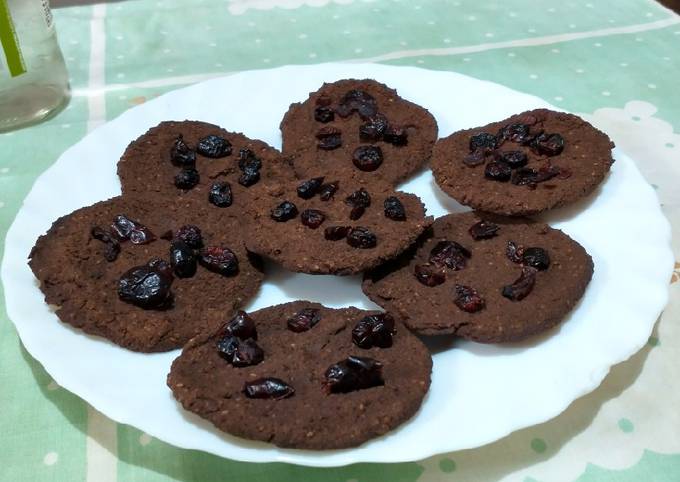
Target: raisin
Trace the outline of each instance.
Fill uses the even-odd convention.
[[[519,301],[525,298],[533,289],[535,282],[537,270],[535,268],[528,266],[523,266],[521,276],[511,284],[503,287],[501,292],[503,296],[513,301]]]
[[[516,170],[512,176],[511,182],[516,185],[526,185],[531,188],[535,188],[537,183],[543,182],[553,178],[560,173],[560,169],[551,165],[541,167],[537,170],[525,167]]]
[[[530,132],[530,126],[525,124],[518,123],[516,124],[510,124],[505,126],[498,131],[497,137],[517,143],[523,143],[529,139],[531,135]]]
[[[297,187],[297,193],[299,198],[306,199],[310,199],[316,195],[320,190],[324,181],[324,177],[316,177],[303,182]]]
[[[370,206],[371,202],[371,198],[368,192],[363,188],[350,194],[345,200],[345,203],[351,207],[352,209],[349,216],[351,220],[356,220],[360,218],[364,213],[366,208]]]
[[[403,146],[407,145],[408,141],[408,134],[406,128],[398,126],[389,126],[385,132],[383,136],[384,141],[395,146]]]
[[[261,378],[245,383],[243,390],[247,398],[260,399],[269,399],[280,400],[292,396],[295,392],[294,388],[282,380],[274,377],[267,377],[265,378]]]
[[[125,302],[130,303],[145,309],[162,308],[167,307],[172,300],[172,293],[170,289],[173,279],[165,273],[154,267],[145,265],[134,267],[125,272],[120,278],[118,282],[118,295],[121,300]]]
[[[430,263],[416,265],[414,269],[414,275],[418,281],[426,286],[431,287],[437,286],[444,283],[446,280],[446,275],[445,270],[442,266],[434,265]]]
[[[121,250],[119,242],[114,238],[110,232],[103,229],[100,227],[96,226],[91,229],[91,236],[95,239],[105,243],[106,246],[104,256],[107,261],[112,262],[116,260]]]
[[[247,170],[258,171],[262,168],[262,163],[261,161],[252,150],[245,148],[239,150],[239,156],[238,165],[240,170],[245,171]]]
[[[237,337],[244,340],[250,338],[257,340],[257,334],[255,322],[246,312],[239,310],[236,314],[225,326],[223,330],[225,334]]]
[[[230,155],[232,151],[231,143],[227,140],[216,135],[208,135],[198,141],[196,148],[197,153],[210,158],[221,158]]]
[[[183,169],[175,176],[174,181],[175,186],[179,189],[188,190],[194,188],[198,184],[200,180],[200,176],[197,170],[193,168],[186,168],[188,169]]]
[[[542,133],[531,141],[531,147],[536,153],[550,157],[559,155],[564,150],[564,138],[559,134],[548,134]]]
[[[497,148],[499,143],[498,138],[494,135],[486,132],[482,132],[475,135],[471,136],[469,143],[469,148],[470,152],[473,152],[480,148],[483,148],[493,150]]]
[[[474,240],[479,240],[492,238],[496,236],[500,228],[499,226],[491,222],[487,221],[479,221],[470,227],[468,231]]]
[[[366,249],[374,248],[377,244],[377,237],[368,229],[364,227],[355,227],[350,229],[347,235],[347,243],[351,246],[355,248]]]
[[[386,117],[381,114],[377,114],[369,118],[368,118],[366,122],[359,127],[359,136],[362,141],[374,142],[382,139],[384,134],[388,128],[388,122]]]
[[[312,229],[316,229],[322,224],[325,219],[325,215],[322,211],[314,209],[307,209],[301,212],[301,220],[302,224]]]
[[[157,238],[147,227],[136,221],[130,219],[125,215],[116,215],[111,226],[112,231],[119,240],[129,240],[134,244],[146,244],[153,241]]]
[[[525,249],[522,245],[518,245],[512,241],[508,241],[506,248],[506,257],[514,263],[521,263],[522,261],[524,250]]]
[[[463,158],[463,162],[466,166],[471,167],[475,167],[479,165],[484,164],[489,153],[486,149],[480,148],[467,155]]]
[[[392,346],[393,340],[393,336],[396,332],[394,318],[388,313],[381,313],[367,316],[360,320],[355,326],[352,331],[352,339],[355,345],[361,348],[368,349],[372,347],[388,348]]]
[[[340,130],[334,127],[327,126],[322,128],[317,132],[315,136],[318,141],[317,146],[319,149],[326,150],[333,150],[339,148],[342,144],[342,135]]]
[[[334,120],[334,112],[331,108],[324,106],[320,106],[315,108],[314,113],[314,117],[317,122],[326,123],[330,122]]]
[[[297,333],[307,331],[313,327],[322,319],[318,309],[312,308],[307,308],[300,311],[287,320],[287,326],[289,330]]]
[[[200,251],[199,262],[202,266],[211,271],[227,276],[232,276],[237,274],[239,269],[238,260],[235,254],[228,248],[213,246],[204,248]]]
[[[197,260],[194,250],[190,249],[182,240],[176,240],[172,242],[170,250],[170,261],[175,274],[180,278],[188,278],[195,275],[197,267]]]
[[[157,271],[170,279],[174,279],[174,276],[172,266],[166,261],[158,257],[154,257],[147,262],[147,266]]]
[[[493,161],[486,164],[485,169],[485,178],[496,181],[501,182],[506,182],[510,180],[512,173],[512,171],[509,165],[502,162],[497,161]]]
[[[335,110],[341,117],[345,118],[351,115],[357,111],[362,118],[367,119],[377,114],[377,107],[375,99],[371,95],[364,91],[360,90],[350,90],[340,99],[338,108]]]
[[[271,211],[270,217],[274,220],[278,222],[285,222],[296,217],[298,214],[298,210],[296,206],[292,202],[284,201]]]
[[[319,196],[322,201],[328,201],[333,198],[334,194],[338,190],[339,186],[339,180],[334,182],[328,183],[322,185],[319,190]]]
[[[362,171],[371,172],[379,168],[383,161],[383,157],[382,150],[377,146],[360,146],[353,152],[353,162],[356,167]]]
[[[203,242],[201,230],[197,226],[193,225],[184,225],[175,233],[174,238],[182,241],[189,247],[193,249],[199,249],[203,246]]]
[[[345,239],[351,228],[347,226],[329,226],[324,231],[324,236],[326,240],[335,241]]]
[[[331,366],[325,371],[325,380],[323,384],[327,393],[344,393],[384,385],[382,373],[383,364],[374,359],[366,357],[351,356]]]
[[[249,187],[257,183],[260,179],[260,172],[256,170],[250,169],[246,169],[238,179],[238,183],[245,187]]]
[[[542,248],[538,247],[530,247],[523,250],[522,261],[523,265],[532,267],[538,270],[547,270],[550,265],[550,259],[548,254],[546,250]]]
[[[384,215],[389,219],[396,221],[406,221],[406,214],[404,206],[398,198],[393,196],[387,197],[384,202]]]
[[[508,165],[510,168],[515,169],[523,167],[527,164],[528,160],[527,156],[524,152],[520,151],[503,151],[498,154],[497,159],[502,162]]]
[[[183,140],[182,135],[179,135],[176,139],[171,149],[170,156],[171,161],[174,165],[185,168],[192,168],[195,166],[196,158],[196,153],[188,147],[188,146]]]
[[[231,206],[233,201],[231,187],[229,183],[225,182],[214,182],[211,187],[208,197],[209,202],[214,205],[222,208]]]
[[[471,257],[471,252],[458,243],[453,241],[444,240],[437,243],[430,253],[429,262],[437,266],[446,267],[455,271],[463,269],[466,265],[466,259]]]
[[[477,312],[484,308],[485,302],[476,290],[468,286],[456,284],[455,288],[456,296],[454,302],[458,308],[466,312],[471,313]]]
[[[235,336],[227,335],[217,341],[217,347],[219,355],[232,365],[236,367],[243,367],[256,365],[262,362],[264,358],[264,352],[260,346],[252,339],[243,340]]]

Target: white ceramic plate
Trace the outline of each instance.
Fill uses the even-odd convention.
[[[595,195],[570,208],[551,213],[546,220],[578,240],[594,258],[596,272],[584,298],[560,328],[522,345],[490,346],[450,340],[433,343],[434,365],[431,389],[416,417],[398,429],[357,449],[323,452],[285,450],[263,443],[255,443],[219,433],[207,423],[180,408],[165,385],[166,375],[177,352],[149,355],[130,352],[101,339],[85,335],[61,323],[45,303],[25,259],[35,241],[58,216],[120,193],[115,163],[129,142],[163,119],[195,119],[212,122],[280,147],[279,121],[291,102],[302,100],[323,82],[348,77],[371,77],[395,87],[402,96],[428,108],[438,119],[441,137],[459,129],[485,124],[527,109],[547,106],[543,101],[494,84],[451,73],[375,65],[344,65],[293,67],[242,73],[205,82],[169,93],[131,110],[95,131],[64,153],[36,182],[7,235],[2,271],[7,310],[28,350],[62,386],[80,396],[104,414],[179,447],[201,450],[233,459],[257,462],[280,461],[313,466],[336,466],[359,462],[397,462],[421,459],[439,453],[480,446],[517,430],[555,417],[574,400],[597,387],[612,365],[625,360],[643,346],[667,300],[667,288],[673,264],[670,248],[670,227],[660,211],[658,199],[629,158],[618,151],[611,175]],[[251,310],[296,299],[309,299],[335,307],[344,306],[375,307],[361,294],[359,278],[299,275],[273,269],[259,296],[247,307]],[[404,185],[404,190],[418,193],[434,216],[464,209],[437,189],[428,171]]]

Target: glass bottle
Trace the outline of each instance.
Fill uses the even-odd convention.
[[[0,132],[5,131],[39,121],[60,110],[68,102],[70,95],[67,70],[58,43],[48,0],[0,0]]]

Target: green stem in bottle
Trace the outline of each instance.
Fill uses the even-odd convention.
[[[26,73],[26,68],[24,60],[20,50],[16,33],[6,0],[0,0],[0,42],[6,58],[8,67],[12,78]]]

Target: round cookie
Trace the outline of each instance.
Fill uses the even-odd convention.
[[[247,248],[253,252],[271,259],[291,271],[315,274],[330,274],[343,275],[359,273],[395,257],[408,248],[431,223],[432,218],[426,216],[425,207],[416,195],[395,191],[384,185],[373,184],[364,188],[331,178],[315,178],[288,184],[281,195],[260,197],[253,204],[250,214],[251,221],[247,223],[245,240]]]
[[[579,301],[592,277],[593,269],[592,259],[580,245],[565,234],[544,224],[518,218],[503,218],[470,212],[461,214],[451,214],[437,219],[408,255],[365,275],[362,291],[372,300],[397,316],[414,332],[426,335],[449,334],[484,343],[518,341],[546,330],[559,323]]]
[[[224,215],[240,216],[244,207],[248,205],[253,194],[257,192],[279,189],[279,182],[294,179],[292,167],[288,161],[282,158],[280,152],[261,141],[249,139],[242,134],[229,132],[215,125],[197,121],[166,121],[151,129],[130,144],[118,163],[118,174],[121,182],[123,195],[136,194],[147,196],[160,194],[170,199],[175,197],[199,202]]]
[[[259,258],[246,252],[236,221],[219,217],[187,200],[159,201],[147,197],[132,199],[117,197],[78,210],[57,220],[46,234],[39,238],[30,255],[30,265],[49,304],[56,306],[56,314],[63,321],[90,334],[102,336],[119,345],[135,351],[152,352],[165,351],[183,346],[192,337],[204,331],[214,331],[222,319],[255,295],[263,279]],[[210,270],[202,264],[198,265],[193,276],[180,278],[176,270],[168,292],[167,288],[168,276],[157,274],[168,266],[152,270],[146,265],[154,256],[170,262],[171,236],[179,236],[179,228],[190,224],[200,227],[204,246],[228,247],[235,255],[239,267],[225,275]],[[141,297],[130,303],[119,298],[120,279],[134,267],[145,267],[134,276],[124,276],[128,281],[126,295],[141,282],[149,283],[146,291],[134,291],[135,296],[149,294],[148,299]],[[130,239],[120,240],[113,233],[111,225],[119,214],[144,226],[131,231]],[[178,264],[184,277],[191,274],[187,251],[183,251]],[[188,244],[197,245],[189,230],[182,235]],[[145,244],[135,244],[131,239],[144,241],[153,240]],[[230,261],[229,267],[235,268],[232,258],[224,258]],[[211,269],[218,265],[210,263]]]
[[[542,109],[538,109],[513,116],[505,120],[477,128],[459,131],[437,142],[432,156],[432,168],[435,179],[440,188],[461,203],[482,211],[506,215],[530,215],[571,203],[590,194],[603,181],[613,162],[611,149],[615,146],[606,135],[575,115]]]
[[[281,447],[318,450],[353,447],[396,428],[416,413],[429,387],[432,362],[427,347],[397,322],[394,336],[382,334],[380,346],[361,348],[353,342],[353,330],[359,321],[377,312],[362,311],[356,308],[331,309],[306,301],[297,301],[266,308],[250,314],[256,329],[257,340],[245,341],[247,335],[230,338],[228,333],[239,334],[226,326],[216,334],[198,337],[190,342],[173,364],[168,379],[168,386],[184,408],[208,420],[221,430],[244,438],[269,442]],[[304,320],[316,320],[307,331],[301,331],[299,323],[293,332],[288,326],[289,320],[302,311]],[[340,364],[327,377],[327,369],[351,356],[364,359],[362,363]],[[263,387],[262,378],[275,378],[279,381],[269,385],[279,390],[254,390],[252,386]],[[245,383],[250,383],[249,396],[265,393],[279,398],[251,398],[246,395]],[[257,349],[253,344],[261,348],[260,358],[243,356]],[[238,354],[231,359],[227,347],[238,345]],[[240,364],[261,362],[245,366],[229,360],[240,360]],[[376,370],[375,360],[383,366]],[[384,321],[382,329],[389,328]]]
[[[342,180],[355,180],[368,185],[376,180],[384,181],[394,186],[421,168],[429,159],[438,134],[437,124],[433,116],[425,109],[398,96],[396,91],[373,80],[358,80],[350,79],[325,84],[302,103],[292,104],[281,122],[284,155],[291,157],[298,177],[307,178],[326,174]]]

